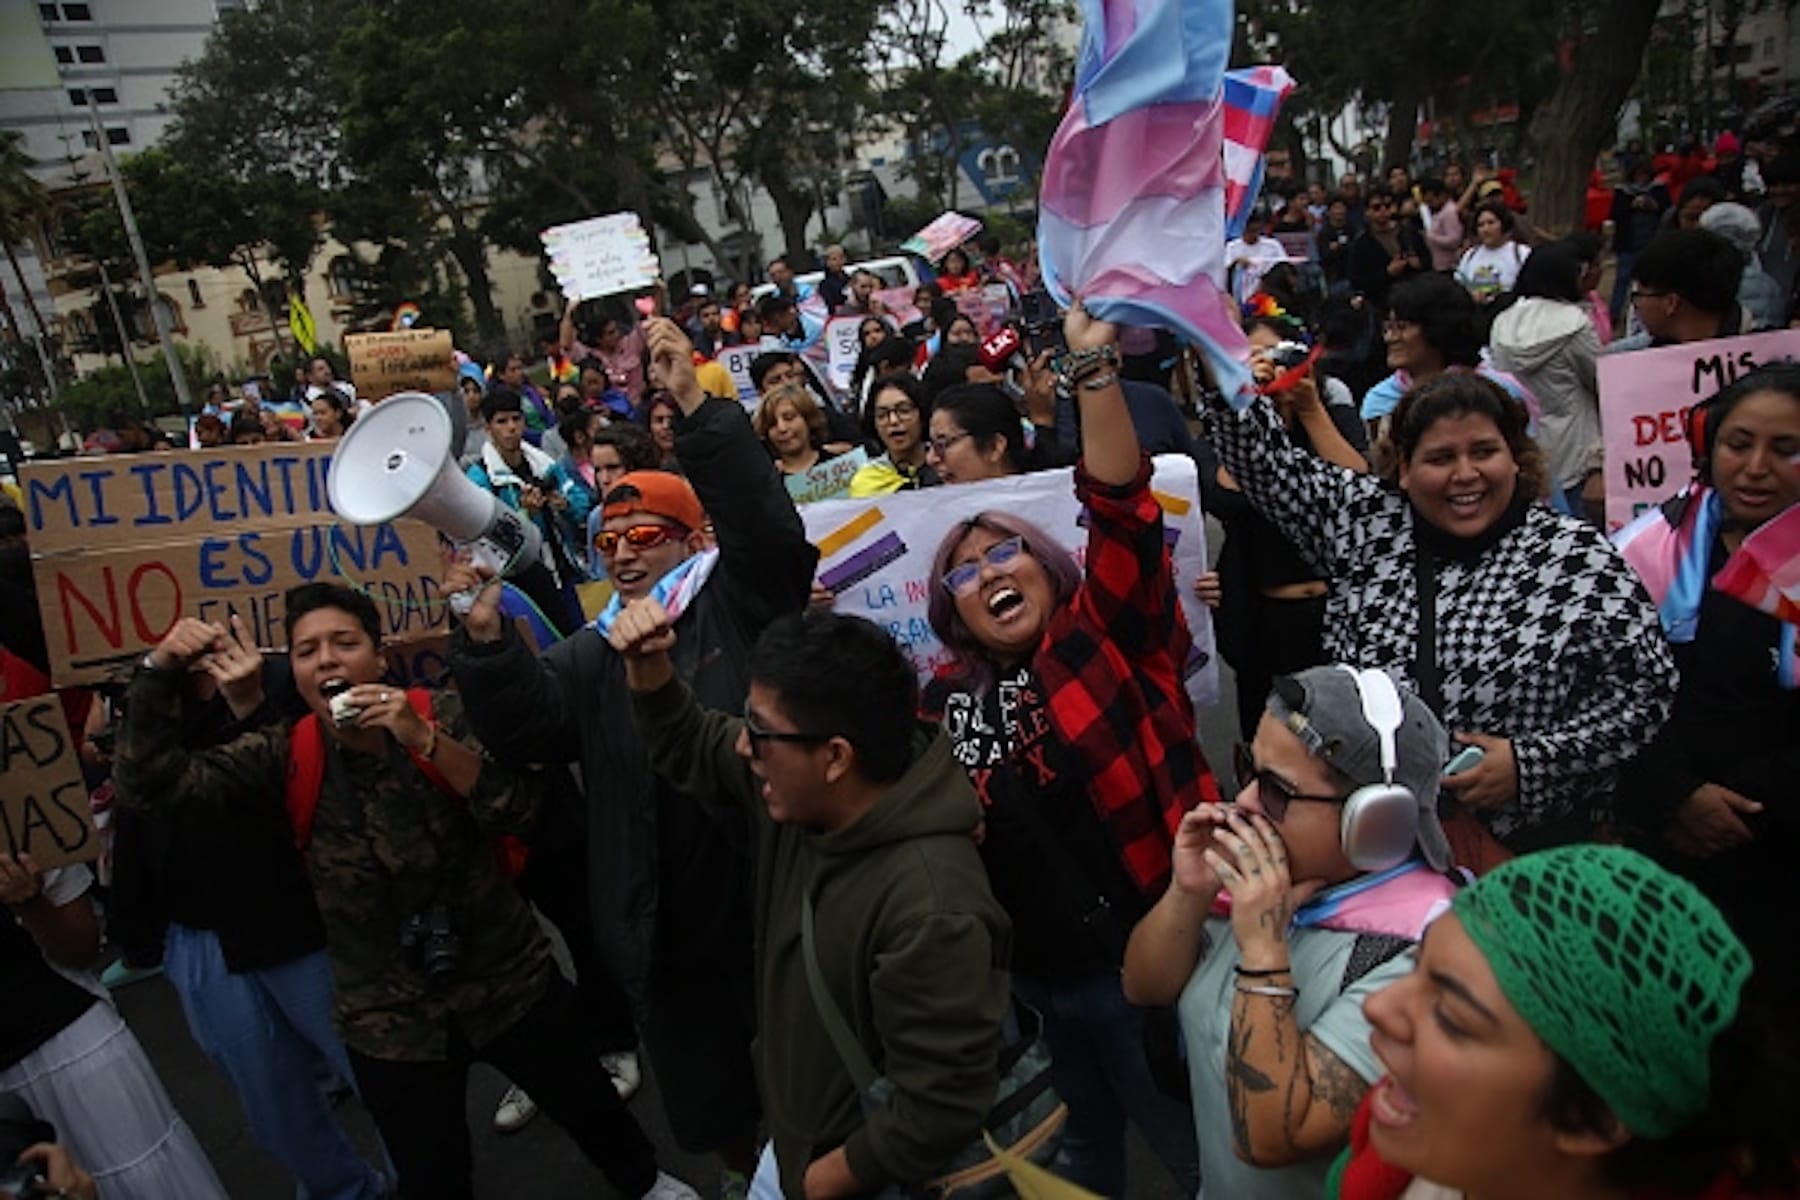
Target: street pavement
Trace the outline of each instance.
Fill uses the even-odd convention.
[[[295,1194],[292,1177],[253,1143],[231,1088],[191,1039],[177,998],[166,980],[158,976],[116,991],[120,1010],[150,1056],[174,1102],[205,1148],[233,1200],[290,1200]],[[467,1114],[473,1145],[476,1194],[481,1197],[568,1200],[614,1195],[601,1175],[543,1114],[518,1133],[503,1136],[492,1131],[492,1116],[507,1083],[493,1068],[478,1064],[470,1071]],[[644,1084],[630,1108],[658,1148],[662,1166],[710,1197],[718,1195],[719,1174],[716,1159],[683,1154],[673,1143],[646,1061]],[[1221,702],[1199,713],[1201,741],[1208,760],[1230,795],[1230,747],[1236,739],[1235,689],[1230,670],[1220,662]],[[1179,1190],[1135,1132],[1129,1148],[1130,1200],[1177,1200]],[[373,1123],[354,1097],[340,1104],[338,1117],[372,1161],[378,1152]],[[1209,551],[1215,560],[1221,532],[1216,521],[1208,520]]]

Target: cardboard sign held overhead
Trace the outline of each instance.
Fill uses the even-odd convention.
[[[433,393],[452,390],[455,386],[456,375],[451,334],[447,331],[414,328],[395,332],[346,335],[345,342],[350,361],[351,379],[362,396],[376,402],[404,390]]]
[[[661,267],[636,212],[624,212],[544,229],[539,236],[561,291],[568,297],[583,300],[655,286]]]
[[[270,445],[32,463],[23,470],[24,509],[53,681],[59,687],[101,681],[153,648],[183,615],[223,623],[233,612],[242,617],[256,645],[278,649],[286,644],[283,602],[286,589],[313,580],[345,583],[368,592],[381,612],[384,638],[399,641],[444,631],[448,618],[439,583],[442,568],[436,532],[419,522],[403,520],[365,529],[339,522],[330,509],[325,487],[332,443]]]
[[[30,854],[41,870],[99,857],[102,846],[93,824],[92,811],[61,702],[55,694],[46,694],[0,707],[0,852],[12,855]]]

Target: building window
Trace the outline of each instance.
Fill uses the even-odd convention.
[[[341,255],[332,260],[328,269],[327,278],[329,295],[335,299],[351,296],[355,290],[355,263],[349,255]]]
[[[118,104],[118,94],[116,88],[106,87],[91,89],[92,96],[95,103],[100,104]]]
[[[100,64],[106,61],[104,49],[98,45],[81,45],[76,48],[78,60],[85,64]]]
[[[107,140],[110,145],[119,146],[131,144],[132,139],[129,129],[121,127],[110,127],[106,129]]]
[[[98,149],[99,144],[94,134],[91,130],[81,130],[81,137],[85,147],[90,150]]]
[[[91,21],[92,17],[90,5],[86,3],[63,3],[62,8],[62,16],[65,21],[76,22],[84,22]]]
[[[190,306],[197,309],[206,307],[198,281],[191,277],[186,280],[190,302]]]
[[[68,92],[71,103],[76,106],[87,106],[88,100],[86,89],[73,88]]]
[[[52,48],[57,62],[64,65],[73,64],[75,60],[74,51],[70,47],[63,45],[58,45]]]
[[[53,22],[59,19],[57,7],[55,4],[48,3],[38,4],[41,19],[46,22]]]

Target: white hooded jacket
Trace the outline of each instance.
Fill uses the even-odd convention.
[[[1601,430],[1598,404],[1596,363],[1601,351],[1598,336],[1582,304],[1534,297],[1520,300],[1496,317],[1490,333],[1490,350],[1494,366],[1515,376],[1538,400],[1542,408],[1538,437],[1548,460],[1550,482],[1556,488],[1578,487],[1588,472],[1601,468]]]

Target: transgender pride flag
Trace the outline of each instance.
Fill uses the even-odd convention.
[[[1260,180],[1260,154],[1281,96],[1292,83],[1279,68],[1259,68],[1227,95],[1225,69],[1233,32],[1232,0],[1080,0],[1085,22],[1073,100],[1047,154],[1040,205],[1039,250],[1047,290],[1065,306],[1077,292],[1096,317],[1119,324],[1164,327],[1202,348],[1224,393],[1249,401],[1246,341],[1229,314],[1230,299],[1222,291],[1228,193],[1235,209],[1248,205]]]

